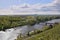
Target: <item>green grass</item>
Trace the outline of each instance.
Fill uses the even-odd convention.
[[[25,38],[27,39],[23,38],[19,38],[16,40],[60,40],[60,23],[59,25],[55,25],[54,28],[47,30],[39,34],[34,35],[30,37]]]

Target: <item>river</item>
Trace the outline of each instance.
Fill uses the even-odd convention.
[[[0,31],[0,40],[12,40],[16,39],[19,34],[22,33],[20,34],[25,35],[27,32],[32,31],[36,29],[40,29],[41,30],[45,25],[45,23],[53,23],[57,22],[60,23],[60,19],[52,19],[54,20],[47,21],[43,23],[35,24],[34,26],[30,26],[26,25],[21,27],[11,28],[12,29],[7,29],[4,31]]]

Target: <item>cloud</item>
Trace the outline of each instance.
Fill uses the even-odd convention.
[[[60,12],[60,0],[56,0],[49,5],[51,6],[47,5],[49,6],[43,6],[42,8],[47,10],[48,11],[56,11]]]
[[[32,5],[24,3],[25,4],[18,5],[14,5],[10,7],[7,9],[0,9],[0,15],[18,15],[31,14],[45,14],[43,15],[48,14],[46,15],[51,14],[53,15],[54,14],[58,15],[56,14],[60,14],[60,0],[55,0],[51,3],[45,4],[38,4],[40,3]]]

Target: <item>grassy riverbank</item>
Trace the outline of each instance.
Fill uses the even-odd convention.
[[[54,25],[52,29],[49,29],[38,34],[25,38],[19,38],[18,36],[17,40],[60,40],[60,24],[56,25]]]

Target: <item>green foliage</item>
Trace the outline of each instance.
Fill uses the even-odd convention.
[[[36,18],[33,16],[28,16],[26,19],[26,21],[28,25],[32,25],[36,24]]]
[[[42,28],[42,32],[43,31],[49,30],[49,28],[50,27],[46,26]]]
[[[48,21],[54,19],[59,18],[56,16],[37,16],[36,19],[37,19],[37,23]]]
[[[28,40],[60,40],[60,23],[59,25],[55,25],[55,27],[51,28],[53,29],[47,30],[39,34],[32,36],[28,38],[25,39]],[[18,38],[17,40],[21,40],[23,39]]]
[[[60,18],[59,16],[0,16],[0,30],[7,29],[7,28],[11,28],[21,26],[27,25],[31,25],[31,26],[37,23],[43,22],[54,19]]]

